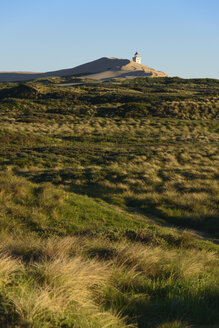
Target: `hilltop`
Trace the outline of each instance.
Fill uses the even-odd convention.
[[[148,77],[166,77],[168,76],[164,73],[156,70],[146,66],[127,59],[110,58],[104,57],[72,68],[42,73],[43,72],[0,72],[0,82],[26,81],[39,78],[48,77],[56,77],[75,76],[79,75],[85,77],[101,80],[116,78],[125,78]]]

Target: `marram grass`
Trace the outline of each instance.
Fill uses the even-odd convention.
[[[24,84],[0,84],[0,300],[0,327],[13,328],[121,328],[125,327],[146,328],[215,328],[219,326],[218,211],[219,192],[218,175],[218,81],[207,79],[184,80],[177,78],[149,79],[139,79],[114,83],[86,84],[75,87],[60,88],[56,83],[76,81],[67,77],[54,79],[34,81]]]

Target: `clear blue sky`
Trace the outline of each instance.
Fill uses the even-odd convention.
[[[171,76],[192,77],[206,77],[219,78],[219,0],[87,0],[0,0],[0,71],[46,71],[73,67],[104,56],[109,57],[130,58],[137,49],[140,53],[144,64],[163,71]]]

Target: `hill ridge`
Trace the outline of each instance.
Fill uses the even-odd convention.
[[[85,77],[103,80],[114,78],[134,78],[139,76],[164,77],[168,76],[164,73],[154,69],[127,59],[123,59],[112,57],[102,57],[98,59],[84,64],[82,64],[72,68],[64,69],[42,73],[40,72],[0,72],[0,82],[27,81],[33,79],[45,77],[67,76],[76,75],[81,75]]]

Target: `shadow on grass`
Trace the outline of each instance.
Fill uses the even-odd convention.
[[[109,203],[113,203],[120,206],[125,205],[133,209],[134,207],[134,212],[142,214],[153,218],[158,224],[173,225],[182,228],[188,228],[198,230],[212,234],[212,237],[218,238],[219,234],[219,219],[218,215],[204,215],[197,217],[178,215],[176,216],[172,215],[168,215],[158,208],[157,204],[151,199],[143,200],[145,199],[138,200],[127,197],[124,200],[120,195],[120,190],[116,187],[104,186],[98,184],[106,179],[110,179],[109,172],[103,170],[92,172],[92,169],[79,170],[75,169],[67,168],[58,170],[50,169],[35,171],[17,171],[16,174],[23,176],[36,183],[42,183],[49,182],[55,185],[61,185],[66,187],[68,191],[82,195],[86,195],[93,198],[99,198]],[[78,179],[80,183],[75,183]]]
[[[47,169],[48,170],[32,171],[17,171],[16,174],[27,178],[31,181],[35,183],[42,183],[49,182],[55,185],[62,185],[68,188],[68,192],[69,191],[83,195],[87,195],[94,198],[97,197],[109,202],[111,198],[106,196],[116,192],[116,188],[112,187],[103,187],[97,184],[103,179],[102,173],[95,172],[95,176],[90,170],[83,170],[85,171],[68,169],[59,170]],[[78,179],[84,183],[79,185],[74,182]]]
[[[219,314],[218,310],[219,304],[219,296],[218,291],[208,290],[196,295],[189,295],[185,296],[183,289],[184,286],[164,286],[163,289],[156,290],[153,295],[153,290],[148,293],[153,296],[147,297],[147,291],[142,289],[138,296],[132,298],[129,294],[120,292],[120,291],[113,289],[108,289],[106,297],[107,300],[105,304],[106,309],[113,305],[117,311],[121,311],[123,315],[131,319],[129,323],[137,323],[138,328],[155,328],[159,325],[174,321],[187,322],[195,327],[199,327],[201,325],[205,325],[210,327],[219,323]],[[180,295],[180,287],[182,290],[182,295]]]

